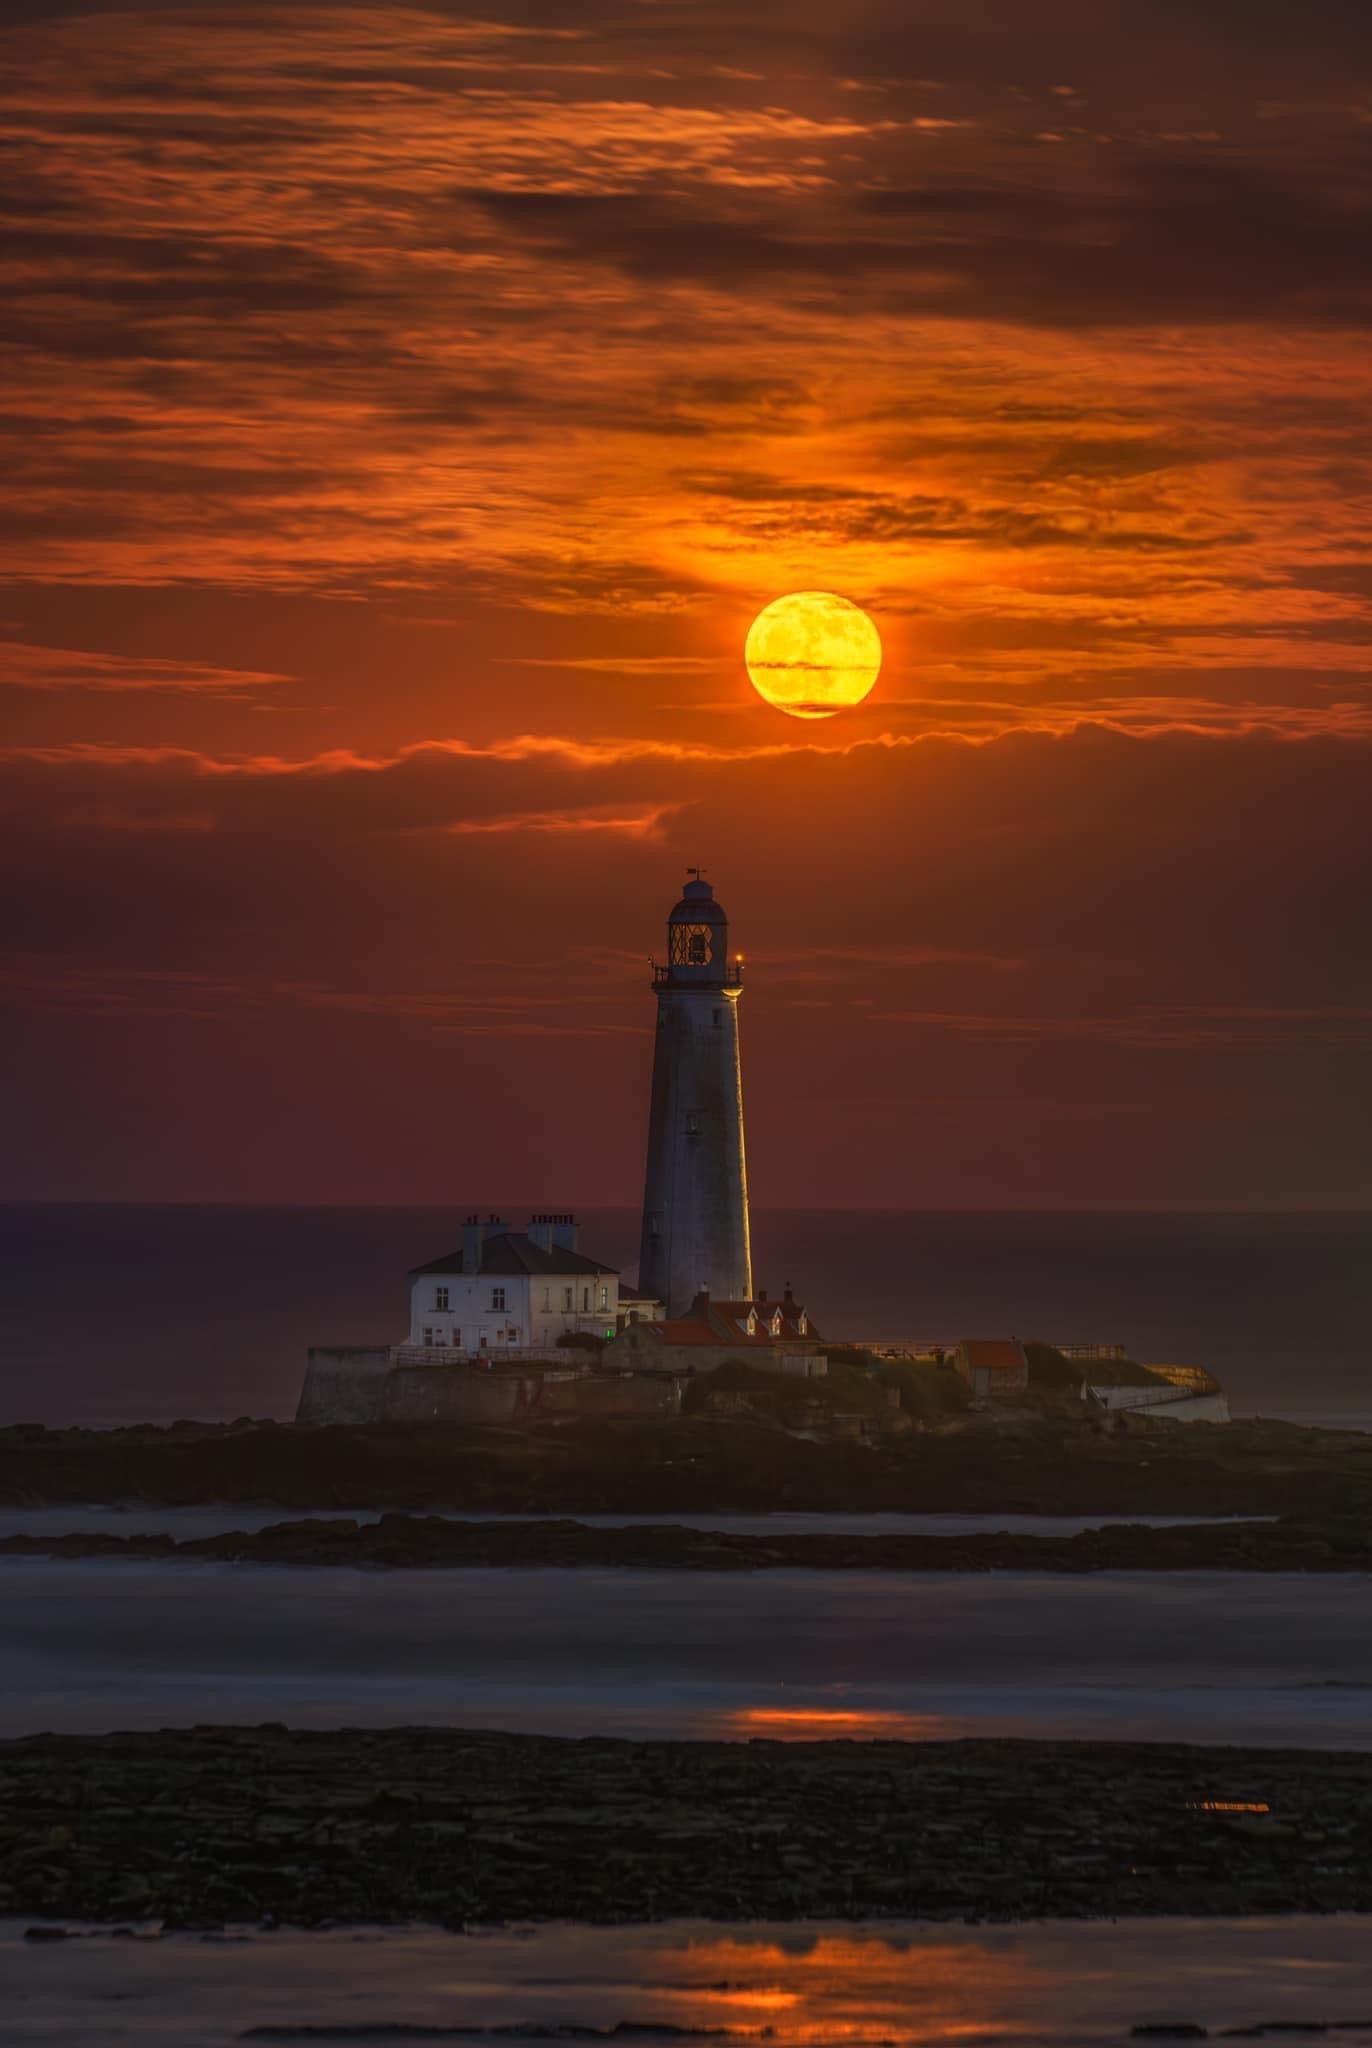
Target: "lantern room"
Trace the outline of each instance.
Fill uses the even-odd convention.
[[[728,957],[728,918],[722,906],[715,900],[712,885],[696,870],[690,870],[683,892],[668,921],[668,955],[666,967],[655,967],[654,982],[680,986],[725,986],[737,984],[740,978],[737,963],[731,968]]]

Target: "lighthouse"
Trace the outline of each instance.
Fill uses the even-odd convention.
[[[639,1292],[664,1303],[669,1317],[683,1315],[702,1289],[717,1299],[750,1299],[752,1280],[738,1020],[743,963],[729,958],[727,915],[699,870],[691,870],[680,900],[667,919],[667,962],[652,967],[657,1014],[639,1271]]]

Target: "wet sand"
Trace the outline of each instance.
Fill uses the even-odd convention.
[[[699,1921],[598,1929],[567,1923],[465,1936],[422,1929],[117,1939],[26,1942],[23,1923],[0,1924],[0,2048],[226,2048],[242,2039],[356,2044],[430,2039],[490,2043],[609,2040],[633,2048],[701,2038],[785,2048],[931,2048],[985,2041],[1006,2048],[1125,2048],[1135,2029],[1167,2026],[1274,2041],[1315,2034],[1352,2045],[1372,2033],[1364,1922],[1348,1917],[1237,1920],[1174,1919],[965,1929],[943,1925],[800,1922],[723,1928]]]

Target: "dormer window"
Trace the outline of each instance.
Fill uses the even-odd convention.
[[[773,1337],[779,1337],[782,1333],[782,1319],[781,1314],[779,1310],[773,1312],[770,1322],[770,1332]]]
[[[746,1333],[750,1338],[757,1335],[759,1324],[755,1310],[750,1309],[745,1325]]]
[[[802,1310],[799,1315],[797,1321],[797,1325],[798,1333],[802,1336],[807,1335],[809,1330],[808,1317],[806,1313]]]

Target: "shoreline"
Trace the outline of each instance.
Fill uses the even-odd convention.
[[[1148,1526],[1132,1523],[1089,1529],[1070,1536],[1004,1532],[950,1534],[744,1533],[662,1524],[594,1528],[574,1519],[506,1522],[459,1521],[385,1513],[377,1520],[301,1520],[183,1539],[157,1533],[75,1532],[0,1536],[0,1559],[153,1561],[413,1571],[484,1569],[610,1569],[732,1573],[777,1570],[961,1573],[1024,1571],[1059,1573],[1209,1571],[1339,1573],[1372,1572],[1372,1527],[1359,1517]]]
[[[0,1743],[0,1917],[103,1925],[157,1922],[169,1930],[244,1925],[470,1927],[570,1919],[598,1925],[682,1918],[1003,1921],[1372,1911],[1372,1753],[1028,1741],[749,1743],[583,1740],[424,1728],[294,1731],[275,1725],[84,1737],[38,1736]]]

